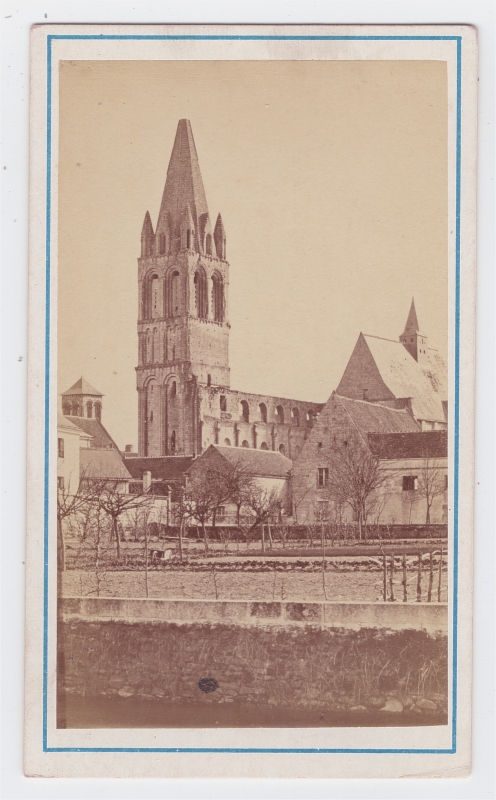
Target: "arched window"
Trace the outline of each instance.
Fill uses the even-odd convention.
[[[306,421],[307,427],[312,427],[314,420],[313,410],[308,410],[306,416]]]
[[[99,421],[101,421],[101,403],[97,402],[95,402],[94,406],[95,414],[95,418]]]
[[[231,442],[229,438],[226,438],[224,441],[224,446],[228,446],[229,447],[231,446]]]
[[[73,416],[81,416],[81,409],[78,403],[74,402],[73,407]]]
[[[69,402],[67,402],[63,404],[63,414],[69,416],[73,415],[72,414],[72,404]]]
[[[191,249],[191,230],[189,229],[187,230],[186,245],[187,249]]]
[[[194,277],[195,291],[195,307],[197,316],[202,319],[206,319],[208,315],[208,308],[207,285],[206,275],[202,269],[198,269],[195,273]]]
[[[300,416],[299,409],[295,407],[295,408],[292,409],[292,420],[293,424],[297,427],[299,427],[300,423]]]
[[[150,319],[153,317],[157,317],[160,315],[159,300],[159,279],[157,274],[152,274],[145,279],[143,285],[142,308],[142,319]]]
[[[245,422],[249,422],[249,407],[247,401],[243,400],[242,400],[240,404],[240,419]]]
[[[93,414],[93,402],[91,401],[87,401],[86,406],[86,414],[87,418],[92,418]]]
[[[265,423],[267,422],[267,406],[263,402],[259,405],[260,419],[261,421]]]
[[[279,452],[284,455],[285,455],[286,451],[285,445],[281,443],[279,446]]]
[[[249,444],[247,440],[243,440],[241,447],[245,448],[249,448]]]
[[[159,349],[158,345],[159,341],[159,334],[158,329],[155,328],[153,331],[152,342],[152,354],[151,359],[153,364],[159,360]]]
[[[221,395],[220,398],[220,410],[224,412],[227,411],[227,405],[226,396]]]
[[[151,235],[148,241],[148,250],[147,255],[152,257],[154,249],[153,244],[153,238]]]
[[[151,317],[155,318],[160,316],[159,299],[159,280],[157,275],[153,275],[151,282]]]
[[[170,451],[171,455],[175,455],[176,445],[176,433],[173,429],[170,440]]]
[[[264,441],[263,441],[260,446],[260,449],[263,450],[267,450],[269,449],[268,444]]]
[[[206,237],[206,251],[207,255],[212,255],[212,238],[211,234],[207,234]]]
[[[222,276],[216,272],[212,276],[212,297],[213,317],[216,322],[223,322],[224,318],[224,286]]]
[[[170,397],[172,398],[176,397],[177,391],[177,385],[176,381],[172,381],[171,385],[170,386]]]
[[[166,252],[166,237],[165,233],[161,233],[160,236],[160,254],[165,254]]]
[[[164,284],[164,299],[165,315],[168,317],[178,316],[180,312],[180,291],[179,272],[175,270],[167,274]]]
[[[284,423],[284,410],[282,406],[279,404],[276,408],[275,417],[276,415],[276,422],[280,423]]]

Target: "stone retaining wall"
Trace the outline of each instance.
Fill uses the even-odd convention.
[[[399,630],[422,630],[430,634],[447,633],[448,617],[447,604],[429,603],[406,604],[401,603],[259,602],[203,600],[182,600],[139,598],[65,597],[60,601],[62,618],[66,621],[73,619],[94,620],[113,620],[135,622],[139,620],[182,623],[201,622],[232,622],[242,626],[265,625],[290,626],[312,626],[358,630],[365,628]]]

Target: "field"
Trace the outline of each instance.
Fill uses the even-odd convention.
[[[100,566],[99,571],[76,569],[67,570],[63,576],[63,595],[68,596],[154,597],[184,599],[207,599],[268,601],[273,600],[378,602],[384,599],[384,579],[382,563],[379,558],[345,556],[326,560],[324,572],[321,561],[314,558],[281,557],[252,558],[229,556],[222,558],[198,558],[186,567],[177,563],[167,567],[149,568],[147,576],[143,568],[118,569],[113,566],[106,569]],[[418,562],[417,557],[407,557],[407,602],[417,602]],[[395,568],[392,584],[394,601],[403,602],[401,558],[395,558]],[[421,582],[421,599],[426,602],[429,582],[429,559],[423,558]],[[442,564],[440,602],[447,601],[447,584],[446,563]],[[438,562],[435,558],[431,601],[437,601],[439,575]],[[390,562],[388,558],[387,599],[391,599]]]

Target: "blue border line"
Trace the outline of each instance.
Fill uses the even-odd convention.
[[[461,82],[462,36],[331,36],[179,35],[79,35],[51,34],[47,36],[47,153],[46,218],[46,268],[45,371],[45,387],[44,528],[43,669],[43,752],[52,752],[189,753],[213,753],[342,754],[346,753],[365,754],[452,754],[456,753],[457,691],[458,666],[457,662],[458,582],[458,492],[459,470],[459,382],[460,334],[460,260],[461,208]],[[94,748],[48,747],[47,711],[48,659],[48,561],[49,493],[49,407],[50,329],[51,191],[52,109],[52,40],[164,40],[187,41],[191,40],[272,41],[455,41],[457,46],[456,178],[455,312],[454,441],[454,457],[453,620],[452,656],[453,672],[452,710],[452,745],[450,749],[311,748]]]

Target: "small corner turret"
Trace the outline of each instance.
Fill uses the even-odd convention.
[[[217,257],[222,260],[226,260],[226,235],[221,215],[219,212],[216,222],[214,232],[214,239]]]

